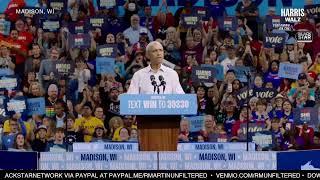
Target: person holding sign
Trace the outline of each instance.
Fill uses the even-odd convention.
[[[180,84],[178,74],[173,70],[161,64],[163,63],[164,53],[162,45],[158,41],[153,41],[147,45],[146,50],[146,57],[151,60],[149,66],[138,71],[134,74],[129,88],[127,93],[130,94],[157,94],[155,93],[162,94],[185,94]],[[145,84],[150,81],[150,83]]]
[[[315,93],[314,89],[309,88],[309,84],[307,80],[307,75],[304,73],[300,73],[298,77],[297,86],[298,87],[295,87],[291,88],[288,94],[288,99],[289,99],[291,103],[295,103],[298,107],[313,107],[315,104]]]

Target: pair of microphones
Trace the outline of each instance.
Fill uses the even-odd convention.
[[[163,93],[165,92],[166,82],[164,79],[165,78],[161,75],[160,74],[159,79],[160,83],[159,86],[155,80],[155,76],[153,75],[150,76],[151,84],[154,88],[154,93],[155,93],[157,89],[157,91],[158,95],[160,92],[160,88],[158,88],[162,86],[163,88]]]

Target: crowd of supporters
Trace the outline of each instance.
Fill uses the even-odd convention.
[[[227,16],[226,9],[220,0],[210,0],[207,20],[201,20],[197,28],[185,28],[180,17],[193,13],[192,1],[186,0],[186,5],[171,13],[165,0],[160,1],[161,5],[156,15],[152,16],[152,7],[142,0],[127,0],[124,6],[125,12],[123,17],[118,16],[116,7],[99,10],[94,6],[92,0],[69,0],[67,10],[59,15],[61,27],[58,32],[45,32],[38,25],[35,18],[16,15],[15,10],[26,6],[25,0],[11,0],[4,13],[0,15],[0,21],[11,21],[10,33],[6,35],[0,34],[0,71],[5,71],[7,75],[15,75],[19,85],[13,90],[5,90],[0,93],[10,99],[21,97],[30,98],[45,97],[45,115],[16,113],[2,117],[1,123],[2,128],[0,144],[3,150],[27,151],[32,150],[39,152],[69,150],[73,142],[86,142],[137,141],[138,133],[135,116],[120,116],[119,111],[120,104],[119,95],[127,91],[133,74],[140,69],[148,66],[148,60],[145,55],[145,47],[151,41],[156,40],[163,45],[165,52],[165,59],[175,65],[174,69],[178,73],[182,87],[186,93],[196,93],[198,102],[198,116],[204,117],[202,129],[196,132],[191,132],[188,117],[181,118],[179,141],[186,142],[224,142],[247,141],[242,125],[255,124],[272,135],[272,142],[269,150],[309,149],[318,147],[319,125],[313,127],[307,122],[297,123],[294,119],[294,110],[308,107],[318,109],[320,90],[320,19],[305,16],[293,26],[294,30],[307,29],[313,33],[313,41],[309,43],[296,42],[295,37],[288,33],[284,47],[265,48],[263,42],[263,37],[272,30],[266,28],[264,18],[260,16],[258,7],[250,0],[239,0],[235,12],[238,23],[236,30],[227,30],[218,23],[218,19]],[[71,33],[68,25],[73,22],[81,22],[98,15],[106,16],[107,22],[105,27],[90,29],[90,48],[75,48],[70,46]],[[96,74],[97,46],[111,44],[117,47],[114,70],[115,76],[108,74]],[[192,81],[192,68],[202,65],[219,65],[223,66],[224,79],[207,83],[196,83]],[[253,89],[264,88],[276,90],[277,94],[272,100],[253,97],[247,102],[241,104],[236,96],[245,88]],[[301,64],[303,69],[296,80],[279,77],[279,65],[286,62]],[[58,61],[75,63],[74,73],[66,77],[59,76],[53,69],[53,64]],[[250,67],[251,81],[237,80],[234,68],[238,66]],[[48,0],[40,0],[36,7],[44,9],[48,7]],[[267,15],[275,15],[275,7],[270,7]]]

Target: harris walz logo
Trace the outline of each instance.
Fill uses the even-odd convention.
[[[303,8],[282,8],[281,11],[281,17],[283,17],[285,22],[288,23],[297,23],[301,21],[301,18],[305,16],[305,13]]]

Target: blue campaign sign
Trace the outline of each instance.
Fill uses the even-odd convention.
[[[313,150],[309,151],[299,151],[293,152],[295,151],[287,152],[281,152],[277,153],[277,170],[320,170],[320,158],[318,158],[320,155],[320,151],[318,150]]]
[[[204,116],[187,116],[183,118],[186,119],[189,121],[190,128],[190,132],[198,132],[202,129],[204,120]]]
[[[90,36],[89,34],[70,34],[68,38],[69,42],[69,46],[72,48],[89,48],[91,43]]]
[[[240,151],[235,150],[231,151],[225,150],[227,151],[206,151],[174,152],[159,152],[159,170],[213,170],[211,169],[218,170],[276,170],[276,152],[258,152],[252,151],[248,152],[244,151]]]
[[[43,19],[41,20],[40,21],[40,26],[43,30],[45,32],[58,32],[61,26],[60,25],[60,21],[58,20],[51,20]]]
[[[12,115],[16,113],[20,113],[25,114],[27,113],[27,108],[26,101],[25,97],[21,96],[19,97],[17,97],[13,99],[11,99],[5,102],[5,106],[6,114],[8,115]]]
[[[286,34],[282,33],[271,33],[264,36],[264,47],[269,48],[280,47],[278,48],[283,47],[284,44],[286,39]]]
[[[38,98],[31,98],[27,99],[27,106],[28,112],[28,116],[35,115],[41,115],[45,114],[45,99],[42,97]]]
[[[0,151],[0,169],[3,170],[37,170],[37,165],[38,159],[37,152],[22,152],[4,151]]]
[[[224,75],[223,66],[219,64],[214,65],[202,64],[201,63],[201,67],[209,67],[214,69],[215,78],[220,81],[223,81],[224,79]]]
[[[214,82],[215,74],[215,70],[213,68],[209,67],[198,67],[194,66],[192,69],[192,75],[191,75],[193,83],[194,82],[210,83]]]
[[[73,152],[115,152],[128,152],[132,151],[136,152],[139,151],[138,144],[139,143],[135,143],[119,142],[121,143],[115,142],[102,143],[100,142],[96,143],[92,142],[93,143],[73,143]]]
[[[115,65],[115,60],[114,58],[104,57],[97,57],[96,60],[96,73],[99,74],[108,74],[115,75],[114,69]]]
[[[158,159],[157,152],[93,152],[88,152],[44,152],[40,153],[39,166],[39,170],[157,170],[158,165],[157,162]]]
[[[237,22],[237,21],[236,17],[230,16],[226,16],[228,17],[220,18],[218,19],[219,27],[220,27],[227,31],[236,31],[237,27],[238,27]]]
[[[93,16],[95,17],[91,17],[89,20],[89,25],[90,29],[94,30],[96,28],[101,28],[105,27],[105,26],[107,23],[107,19],[103,16]]]
[[[68,24],[69,28],[69,32],[72,34],[81,34],[88,33],[89,29],[88,26],[87,22],[88,23],[87,21],[79,21],[77,22],[69,22]]]
[[[110,57],[115,58],[116,56],[117,50],[117,46],[112,44],[113,45],[107,44],[103,45],[97,46],[97,56],[100,57]]]
[[[208,142],[202,143],[191,143],[187,142],[189,143],[178,143],[177,149],[178,151],[187,152],[196,152],[215,151],[246,151],[247,149],[247,143],[245,142],[241,142],[223,143],[211,143],[213,142],[207,143]],[[255,151],[255,144],[251,142],[249,142],[249,151]]]
[[[49,6],[49,8],[51,8],[55,10],[54,12],[56,13],[65,12],[67,11],[68,3],[67,5],[67,0],[49,0],[48,4]]]
[[[8,36],[10,32],[11,21],[10,23],[10,21],[0,20],[0,34]]]
[[[99,10],[111,8],[115,6],[117,6],[117,1],[115,0],[97,0],[97,3]]]
[[[241,82],[247,82],[248,80],[245,74],[246,71],[247,73],[250,72],[250,68],[245,66],[235,66],[231,68],[235,71],[236,80],[237,79]]]
[[[305,122],[311,127],[315,129],[317,129],[319,124],[318,113],[318,108],[314,107],[306,107],[304,108],[298,108],[294,109],[293,113],[294,123],[297,125],[301,125]]]
[[[13,90],[17,88],[17,78],[14,76],[3,76],[1,77],[0,78],[0,90]]]
[[[141,95],[131,94],[121,94],[120,97],[120,114],[125,115],[197,115],[197,98],[195,94],[177,94],[159,95],[139,94]]]
[[[252,142],[253,142],[259,146],[261,148],[271,148],[273,143],[272,133],[269,131],[262,131],[254,133],[253,132],[251,139],[252,137]]]
[[[278,77],[285,78],[294,79],[298,79],[298,75],[302,72],[303,69],[301,64],[285,63],[280,63],[279,71],[278,75],[280,76]]]

